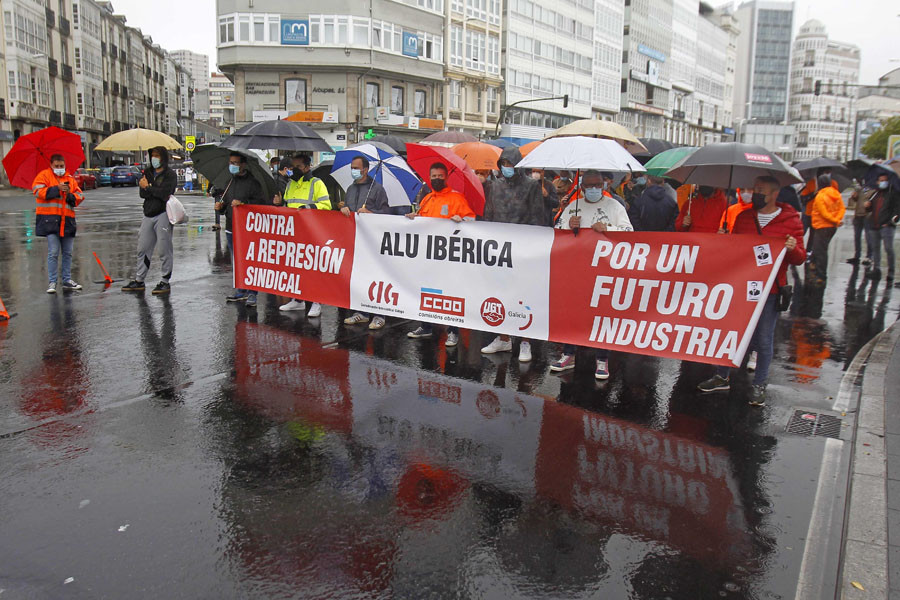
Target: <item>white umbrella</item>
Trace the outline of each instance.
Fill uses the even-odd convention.
[[[530,168],[577,171],[594,170],[628,172],[645,172],[644,166],[619,144],[614,140],[579,136],[548,139],[541,143],[516,165],[517,168]]]

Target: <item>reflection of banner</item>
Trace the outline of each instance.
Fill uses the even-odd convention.
[[[537,227],[418,218],[414,221],[390,216],[369,215],[346,218],[338,213],[241,206],[235,212],[235,277],[238,286],[386,315],[522,336],[723,365],[740,363],[784,253],[779,240],[749,235],[642,233],[597,233],[585,229],[576,237],[570,232]]]
[[[288,421],[301,420],[336,431],[349,432],[352,425],[352,408],[348,380],[348,351],[341,349],[323,349],[317,340],[306,338],[277,328],[238,321],[235,336],[235,383],[242,401],[272,418]]]
[[[536,473],[536,489],[539,496],[553,500],[587,518],[608,521],[626,530],[639,532],[652,539],[662,540],[702,560],[725,561],[744,551],[745,529],[740,497],[726,452],[702,443],[646,428],[631,422],[549,401],[545,404]]]

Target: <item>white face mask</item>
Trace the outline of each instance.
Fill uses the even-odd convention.
[[[878,183],[878,187],[883,190],[888,188],[889,184],[889,182],[887,181],[879,181]]]
[[[542,175],[540,172],[532,172],[531,177],[536,180],[540,180]]]
[[[57,177],[61,177],[65,175],[66,171],[65,168],[53,168],[53,172]]]

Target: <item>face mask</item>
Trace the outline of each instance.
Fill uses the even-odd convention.
[[[704,197],[711,197],[714,191],[714,188],[707,186],[699,186],[698,190],[700,195]]]
[[[541,178],[541,173],[539,172],[532,172],[531,177],[536,180],[540,180]]]
[[[751,202],[754,209],[758,210],[764,207],[766,203],[766,195],[761,193],[753,193],[751,198]]]
[[[60,177],[64,176],[66,171],[65,168],[55,168],[54,167],[53,172],[57,177]]]
[[[513,177],[515,174],[515,170],[513,167],[501,166],[501,173],[503,177],[508,179]]]
[[[878,187],[883,190],[888,188],[889,184],[889,182],[887,181],[879,181],[878,183]]]
[[[351,169],[350,174],[351,172],[351,178],[355,181],[359,181],[362,177],[362,171],[359,169]]]
[[[584,192],[585,198],[588,202],[594,203],[599,201],[603,195],[603,190],[600,188],[590,187],[592,188],[585,188]]]
[[[638,179],[637,177],[636,184],[639,185],[646,185],[647,181],[645,177],[639,177]]]
[[[446,186],[446,182],[444,179],[432,178],[430,182],[431,188],[435,191],[439,191],[443,190]]]
[[[161,159],[157,157],[152,157],[151,160],[151,164],[154,169],[160,168],[161,164]]]
[[[303,177],[303,173],[298,169],[296,169],[291,172],[291,178],[295,181],[300,181]]]
[[[240,168],[238,165],[230,164],[229,165],[228,170],[232,175],[236,175],[240,172]]]
[[[751,192],[743,192],[740,196],[740,202],[744,204],[750,204],[752,203],[753,193]]]
[[[285,169],[285,176],[289,178],[292,177],[293,171],[292,169],[288,168],[289,169]]]

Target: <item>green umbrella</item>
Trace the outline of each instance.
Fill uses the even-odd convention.
[[[645,164],[647,174],[660,177],[675,166],[681,161],[695,152],[699,148],[695,147],[680,147],[667,150],[655,156]]]

